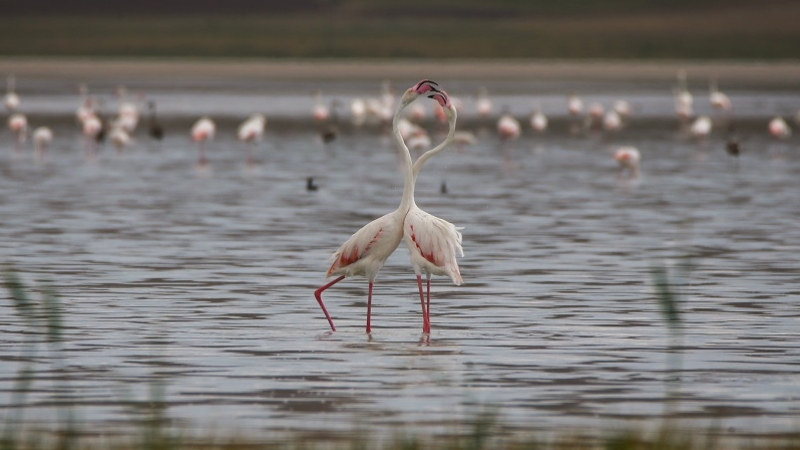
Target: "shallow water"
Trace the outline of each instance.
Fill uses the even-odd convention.
[[[534,100],[527,88],[538,88],[538,101],[554,119],[550,131],[537,136],[526,127],[520,140],[504,144],[471,112],[473,85],[453,83],[450,94],[464,97],[461,124],[477,133],[479,143],[439,155],[424,168],[416,189],[419,206],[464,228],[463,287],[437,276],[433,281],[432,336],[423,337],[413,274],[403,244],[384,266],[375,288],[372,336],[364,334],[366,284],[363,279],[344,280],[324,294],[338,331],[331,334],[312,293],[323,282],[330,254],[361,225],[397,207],[403,180],[391,141],[380,127],[351,128],[342,109],[342,133],[332,144],[323,145],[305,116],[312,106],[304,83],[260,86],[255,94],[221,82],[195,87],[147,85],[165,120],[168,135],[162,143],[150,141],[142,124],[131,147],[117,154],[108,143],[96,160],[87,161],[72,116],[78,97],[63,90],[68,81],[34,80],[23,98],[33,125],[52,124],[57,138],[42,164],[34,164],[30,144],[23,153],[13,152],[9,131],[0,132],[0,253],[34,290],[48,282],[58,291],[65,315],[62,349],[54,353],[27,326],[0,292],[0,422],[23,410],[13,397],[17,373],[28,358],[25,341],[39,340],[32,391],[25,400],[25,420],[57,425],[59,405],[70,404],[82,429],[100,433],[124,432],[142,411],[131,412],[131,403],[163,400],[166,416],[183,429],[243,430],[247,434],[301,431],[347,434],[359,429],[383,433],[401,427],[434,434],[458,431],[457,422],[494,407],[510,432],[659,422],[664,413],[667,388],[679,390],[672,411],[700,428],[719,423],[726,432],[741,434],[796,431],[800,414],[800,311],[800,195],[800,160],[797,138],[779,142],[766,135],[766,121],[780,109],[785,116],[800,104],[800,92],[747,89],[728,91],[737,109],[731,119],[744,151],[737,160],[724,153],[726,133],[718,127],[708,141],[697,142],[681,132],[671,114],[670,85],[496,85],[496,105],[506,104],[524,120]],[[578,87],[588,102],[629,98],[638,111],[624,130],[610,136],[599,132],[567,133],[563,93]],[[670,359],[669,335],[653,289],[652,267],[666,267],[684,300],[680,366]],[[265,111],[270,121],[264,141],[256,148],[257,167],[245,166],[243,145],[235,141],[235,125],[256,110]],[[204,113],[220,118],[217,139],[209,145],[210,171],[195,169],[196,147],[187,139],[191,121]],[[620,179],[610,153],[622,143],[642,150],[642,177],[635,181]],[[326,95],[347,101],[360,92],[355,84],[325,84]],[[320,187],[317,192],[304,189],[310,175]],[[435,142],[443,130],[428,121]],[[678,269],[692,255],[689,274]],[[696,93],[699,113],[705,99]]]

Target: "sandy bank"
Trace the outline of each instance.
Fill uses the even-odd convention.
[[[423,76],[442,79],[516,79],[625,81],[674,81],[676,72],[683,68],[693,77],[718,76],[729,83],[800,86],[800,62],[752,62],[640,61],[556,61],[534,60],[449,60],[443,61],[411,60],[215,60],[167,59],[139,59],[135,60],[55,58],[0,58],[0,74],[13,73],[20,77],[69,77],[89,79],[162,78],[185,78],[190,79],[217,78],[246,79],[251,78],[323,80],[356,79],[413,78]]]

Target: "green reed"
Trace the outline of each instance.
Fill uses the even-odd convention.
[[[678,259],[678,263],[672,269],[663,263],[651,263],[650,273],[657,301],[660,307],[661,316],[666,326],[668,335],[665,388],[666,392],[665,411],[665,416],[669,417],[676,412],[677,404],[680,399],[681,374],[683,366],[684,323],[682,306],[685,302],[685,294],[684,289],[694,265],[694,256],[689,251]]]
[[[53,287],[47,282],[41,283],[38,289],[38,301],[28,294],[29,289],[23,282],[15,270],[9,266],[3,271],[3,282],[14,309],[25,325],[24,338],[19,359],[21,365],[17,373],[12,391],[11,407],[12,411],[7,418],[0,442],[0,450],[11,450],[19,447],[27,397],[35,378],[35,370],[40,343],[44,341],[50,350],[55,372],[60,375],[54,377],[54,391],[67,394],[70,389],[62,358],[63,314],[59,299]],[[59,401],[62,426],[57,446],[58,450],[69,450],[74,448],[76,436],[72,411],[69,402]]]

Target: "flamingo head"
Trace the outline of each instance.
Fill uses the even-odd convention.
[[[401,104],[407,105],[414,101],[419,96],[432,91],[437,91],[436,86],[438,86],[438,83],[427,79],[423,79],[407,90],[404,94],[401,99]]]
[[[445,91],[434,89],[432,93],[428,95],[428,97],[436,100],[444,113],[449,122],[455,121],[457,117],[457,112],[455,107],[452,103]]]

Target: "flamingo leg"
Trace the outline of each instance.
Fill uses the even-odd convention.
[[[367,311],[366,332],[367,334],[371,333],[371,325],[370,321],[371,317],[371,307],[372,299],[373,283],[371,280],[368,285],[368,298]]]
[[[425,302],[425,298],[423,292],[421,277],[422,276],[418,274],[416,277],[418,286],[421,304],[423,319],[423,333],[427,333],[429,330],[429,320]]]
[[[341,276],[324,285],[316,290],[314,294],[316,299],[322,310],[331,327],[332,331],[336,331],[336,330],[330,315],[329,315],[321,297],[322,292],[323,292],[329,288],[345,278],[345,276]]]
[[[431,279],[431,275],[427,273],[427,299],[426,310],[427,322],[428,326],[427,333],[430,333],[430,301]]]
[[[204,146],[203,141],[200,141],[199,146],[199,158],[198,165],[201,166],[205,166],[207,162],[206,160]]]

